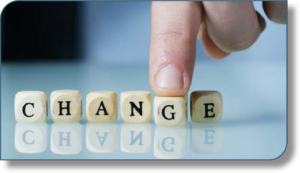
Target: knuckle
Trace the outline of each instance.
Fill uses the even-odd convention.
[[[183,43],[188,44],[192,42],[192,41],[197,38],[192,38],[190,32],[186,32],[182,29],[172,29],[167,31],[158,33],[158,37],[164,41],[168,42]]]
[[[239,51],[247,49],[252,46],[258,37],[259,36],[258,32],[245,32],[247,33],[236,35],[238,34],[234,33],[227,35],[227,39],[226,37],[222,42],[220,46],[221,48],[222,49],[227,52],[232,52]]]

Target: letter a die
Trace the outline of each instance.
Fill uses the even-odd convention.
[[[191,118],[193,122],[206,123],[215,123],[220,121],[223,115],[223,103],[222,96],[219,92],[215,91],[195,91],[191,93],[190,101],[191,103]]]
[[[52,92],[50,97],[51,101],[51,112],[52,120],[55,122],[60,122],[67,123],[78,122],[81,118],[82,117],[81,94],[79,91],[75,90],[58,90]]]
[[[186,98],[184,97],[160,97],[156,96],[154,100],[154,118],[155,122],[158,127],[181,127],[186,126],[186,120],[187,122],[186,113]]]
[[[117,106],[117,95],[115,92],[107,91],[98,91],[94,92],[90,92],[87,96],[86,101],[86,118],[88,122],[109,123],[114,122],[117,118],[118,109]]]
[[[40,91],[21,91],[16,94],[15,99],[15,118],[17,122],[34,123],[45,122],[47,119],[47,97],[45,93]]]
[[[126,92],[122,92],[121,95],[121,117],[124,122],[129,123],[146,123],[150,121],[151,119],[151,93],[146,91],[128,91]]]

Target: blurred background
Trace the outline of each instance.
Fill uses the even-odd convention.
[[[72,60],[106,64],[148,64],[149,51],[151,31],[151,2],[101,2],[12,2],[3,10],[1,24],[2,28],[1,33],[2,39],[1,46],[2,50],[1,54],[3,63],[10,61],[42,61],[61,60],[65,61]],[[265,30],[257,41],[250,49],[232,54],[222,62],[242,61],[243,62],[281,61],[285,62],[286,58],[286,25],[275,24],[267,19],[262,7],[262,2],[255,1],[254,5],[257,11],[265,18],[267,26]],[[197,63],[202,60],[209,62],[215,62],[205,55],[200,41],[198,41],[197,52]]]

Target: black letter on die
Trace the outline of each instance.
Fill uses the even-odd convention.
[[[175,119],[175,113],[171,113],[172,117],[171,118],[167,118],[165,115],[165,110],[167,107],[171,107],[173,111],[174,109],[174,105],[166,105],[162,110],[162,115],[166,120],[170,120]]]
[[[103,101],[101,101],[100,105],[96,114],[94,115],[99,115],[99,111],[104,111],[104,115],[108,115],[107,111],[103,103]],[[101,108],[102,106],[102,110]]]
[[[205,106],[205,117],[203,118],[214,118],[215,117],[215,113],[213,113],[213,114],[209,116],[208,113],[209,112],[213,112],[214,103],[208,103],[204,104]],[[208,109],[208,106],[212,106],[212,108],[210,109]]]
[[[142,117],[142,106],[143,102],[139,102],[140,108],[137,107],[134,103],[135,102],[129,102],[131,105],[131,112],[130,116],[135,116],[133,113],[133,107]]]
[[[62,107],[62,105],[63,101],[58,101],[60,109],[60,113],[57,115],[63,115],[62,111],[63,109],[67,109],[67,114],[65,115],[71,115],[70,112],[70,102],[72,101],[64,101],[68,104],[67,105],[66,107]]]
[[[22,108],[24,116],[29,117],[35,116],[33,115],[35,114],[29,115],[27,115],[25,109],[26,111],[26,106],[28,105],[32,105],[33,109],[34,107],[34,103],[27,103],[23,106],[23,110]]]

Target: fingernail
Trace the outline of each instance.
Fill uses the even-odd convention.
[[[156,81],[155,81],[156,86],[163,88],[175,89],[179,89],[183,88],[184,83],[183,80],[183,75],[180,73],[181,72],[172,66],[168,65],[168,66],[163,67],[159,72],[156,77]]]

